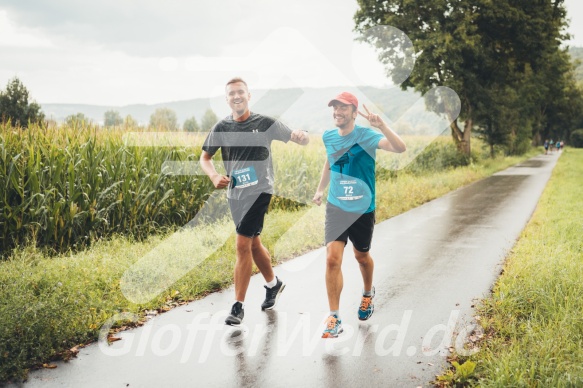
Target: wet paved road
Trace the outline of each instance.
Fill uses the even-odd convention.
[[[341,302],[341,310],[345,331],[337,340],[320,340],[327,308],[324,280],[325,250],[319,249],[277,267],[276,273],[288,283],[276,311],[262,312],[259,307],[264,295],[261,277],[252,278],[247,298],[244,323],[239,330],[222,323],[233,298],[233,290],[229,289],[155,317],[142,327],[121,333],[122,340],[108,347],[95,345],[82,349],[77,358],[67,363],[58,363],[58,369],[33,371],[24,387],[339,387],[360,384],[375,387],[407,387],[430,386],[430,382],[445,366],[449,346],[457,346],[473,328],[472,304],[487,293],[500,272],[502,261],[530,217],[555,164],[558,155],[542,155],[377,225],[371,253],[375,259],[376,312],[366,324],[357,320],[356,313],[360,299],[361,281],[358,266],[347,248],[343,266],[345,284]]]

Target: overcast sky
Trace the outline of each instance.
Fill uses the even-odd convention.
[[[314,87],[367,84],[381,86],[389,84],[371,48],[354,42],[353,16],[357,8],[356,0],[297,0],[290,2],[267,0],[170,0],[104,0],[97,2],[70,0],[33,1],[29,0],[0,0],[0,89],[4,89],[8,80],[17,75],[21,79],[35,100],[41,103],[78,103],[107,105],[148,104],[220,95],[227,80],[236,75],[244,77],[253,89],[301,86]],[[579,0],[566,0],[571,25],[568,31],[575,36],[570,45],[583,46],[583,2]]]

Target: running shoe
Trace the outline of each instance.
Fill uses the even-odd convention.
[[[372,291],[372,295],[370,296],[364,296],[363,294],[360,306],[358,312],[358,316],[359,320],[368,320],[372,315],[374,311],[374,305],[372,301],[374,297],[375,293],[375,289],[373,286]]]
[[[235,302],[232,307],[230,315],[226,318],[225,323],[225,324],[230,325],[238,325],[242,322],[244,315],[244,310],[242,304],[239,302]]]
[[[338,337],[339,334],[343,332],[343,329],[341,324],[341,320],[335,315],[331,315],[327,318],[326,323],[326,328],[323,333],[322,338],[334,338]]]
[[[284,283],[276,277],[277,281],[276,285],[271,288],[264,286],[266,290],[266,297],[264,301],[261,306],[262,310],[270,310],[274,308],[279,298],[285,287],[285,283]]]

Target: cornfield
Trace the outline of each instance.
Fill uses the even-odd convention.
[[[129,235],[141,240],[151,234],[187,224],[198,212],[214,189],[210,181],[197,166],[205,134],[192,135],[173,133],[133,132],[121,129],[105,129],[85,124],[54,128],[50,127],[32,126],[25,130],[14,128],[6,124],[0,124],[0,248],[0,253],[5,254],[16,246],[32,243],[58,252],[84,247],[97,239],[115,234]],[[312,136],[310,144],[304,147],[293,144],[273,143],[273,159],[276,179],[271,207],[286,210],[297,209],[310,201],[317,186],[325,157],[325,152],[320,136]],[[444,155],[442,147],[452,146],[440,140],[428,148],[436,152],[419,154],[429,141],[406,139],[412,150],[403,155],[379,155],[379,170],[393,170],[410,162],[412,157],[417,160],[410,166],[423,169],[444,167],[443,161],[434,159],[433,153]],[[174,162],[181,166],[189,166],[190,173],[177,175]],[[216,158],[217,171],[222,169],[222,163]]]
[[[0,125],[0,229],[0,250],[4,253],[17,245],[31,242],[60,251],[86,245],[95,239],[114,234],[124,234],[141,238],[164,227],[184,224],[196,214],[213,188],[210,181],[201,176],[177,176],[161,171],[164,161],[198,161],[200,147],[130,147],[123,142],[123,130],[107,130],[89,126],[57,128],[31,127],[26,130],[16,129],[6,125]]]

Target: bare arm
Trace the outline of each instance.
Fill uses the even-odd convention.
[[[381,149],[392,152],[401,153],[406,151],[406,146],[402,139],[393,131],[389,127],[379,115],[369,112],[364,104],[363,106],[367,113],[366,115],[358,111],[359,114],[364,117],[370,122],[371,126],[378,128],[383,134],[385,138],[380,140],[378,146]]]
[[[379,140],[379,148],[385,150],[383,151],[388,151],[397,153],[401,153],[406,151],[406,146],[402,139],[393,131],[385,124],[385,127],[378,127],[386,138]]]
[[[330,167],[329,162],[327,159],[323,167],[320,181],[316,192],[314,196],[312,201],[319,206],[321,205],[324,191],[328,184],[330,180]]]
[[[220,189],[226,188],[230,183],[230,178],[226,176],[219,174],[216,170],[213,164],[212,159],[213,155],[212,155],[205,151],[203,151],[200,158],[200,163],[201,167],[205,173],[212,181],[215,188]]]

